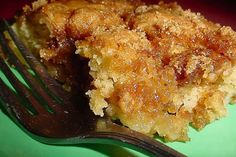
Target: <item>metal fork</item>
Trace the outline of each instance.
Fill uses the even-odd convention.
[[[83,143],[105,143],[116,144],[129,147],[151,156],[158,156],[162,157],[167,156],[183,157],[184,155],[161,143],[149,137],[120,125],[114,123],[106,117],[103,118],[95,116],[89,108],[87,100],[82,97],[77,96],[76,99],[69,93],[64,90],[60,84],[51,77],[50,77],[45,68],[24,45],[17,36],[6,20],[2,20],[2,30],[0,34],[0,40],[1,48],[4,53],[0,60],[0,66],[1,70],[14,88],[14,90],[10,89],[1,78],[0,81],[0,98],[3,107],[14,122],[31,137],[36,140],[43,143],[55,145],[71,145]],[[15,54],[15,50],[9,46],[9,40],[3,32],[3,31],[7,32],[26,62],[28,64],[22,64]],[[12,72],[12,65],[18,71],[27,83],[27,87],[18,80],[18,79]]]

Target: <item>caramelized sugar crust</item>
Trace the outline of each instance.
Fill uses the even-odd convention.
[[[175,3],[166,4],[161,2],[157,5],[147,5],[141,2],[124,0],[113,1],[107,0],[76,0],[47,2],[42,0],[33,3],[32,8],[25,6],[25,15],[19,17],[16,27],[19,33],[25,40],[34,39],[29,45],[37,49],[41,58],[48,67],[54,77],[71,85],[80,84],[85,79],[82,74],[86,72],[83,67],[88,63],[90,74],[92,78],[90,89],[85,93],[89,96],[91,110],[97,115],[103,116],[106,114],[113,118],[121,119],[122,124],[140,132],[150,135],[157,133],[168,141],[185,141],[189,140],[187,135],[189,123],[197,129],[201,129],[207,124],[226,115],[225,105],[234,100],[236,93],[236,69],[235,65],[236,57],[236,34],[231,28],[212,23],[198,13],[193,13],[189,10],[184,10]],[[41,28],[43,34],[37,34],[35,28]]]

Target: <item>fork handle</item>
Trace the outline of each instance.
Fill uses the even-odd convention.
[[[44,143],[60,145],[60,144],[65,145],[88,143],[110,144],[127,147],[147,155],[151,157],[186,157],[185,155],[152,138],[138,132],[134,131],[130,129],[116,124],[107,119],[100,119],[101,121],[98,120],[97,124],[97,128],[92,128],[91,131],[87,131],[79,136],[72,138],[67,138],[66,140],[45,138],[44,140],[38,140],[40,141],[44,141]],[[102,121],[102,125],[98,125],[101,124]]]
[[[106,132],[100,132],[93,135],[93,134],[87,135],[89,136],[84,136],[86,140],[86,142],[91,143],[102,143],[113,144],[130,148],[137,151],[152,157],[184,157],[186,156],[182,154],[158,141],[152,139],[136,132],[134,132],[127,134],[123,132],[122,133]]]
[[[68,144],[71,143],[102,143],[113,144],[130,148],[142,153],[143,153],[149,156],[168,157],[185,157],[185,155],[152,138],[138,132],[134,131],[130,129],[116,124],[112,122],[108,119],[99,119],[97,123],[97,129],[91,129],[96,131],[88,132],[85,133],[81,136],[76,138],[72,138],[67,140]]]

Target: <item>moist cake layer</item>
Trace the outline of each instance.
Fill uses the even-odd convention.
[[[104,0],[72,0],[66,1],[62,0],[49,2],[42,0],[33,3],[32,7],[25,7],[25,14],[19,17],[14,27],[20,35],[39,56],[55,78],[71,86],[79,85],[90,99],[89,105],[94,114],[101,116],[107,115],[114,119],[119,119],[123,125],[148,135],[156,134],[170,141],[185,141],[189,140],[187,133],[189,124],[199,130],[209,123],[226,115],[225,105],[234,101],[236,93],[236,68],[235,64],[236,58],[236,34],[231,28],[212,23],[198,13],[193,13],[189,10],[184,10],[175,3],[166,4],[162,2],[156,5],[147,5],[143,2],[120,0],[116,1]],[[87,63],[89,67],[89,73],[92,80],[88,86],[88,78],[83,76],[87,72],[86,67]]]

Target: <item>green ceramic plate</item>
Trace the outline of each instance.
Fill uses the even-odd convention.
[[[145,155],[129,149],[121,147],[111,145],[93,144],[81,144],[77,146],[58,146],[46,145],[38,142],[34,140],[22,131],[0,110],[0,157],[11,157],[15,156],[24,157],[42,157],[46,156],[51,157],[71,156],[86,157],[129,157],[145,157]],[[169,143],[165,143],[169,146],[179,151],[188,156],[195,157],[223,157],[236,157],[236,129],[235,125],[236,115],[236,105],[228,105],[228,116],[217,121],[205,127],[202,131],[198,132],[191,127],[189,134],[191,141],[186,143],[177,142]],[[0,71],[0,78],[4,79],[2,74]]]

